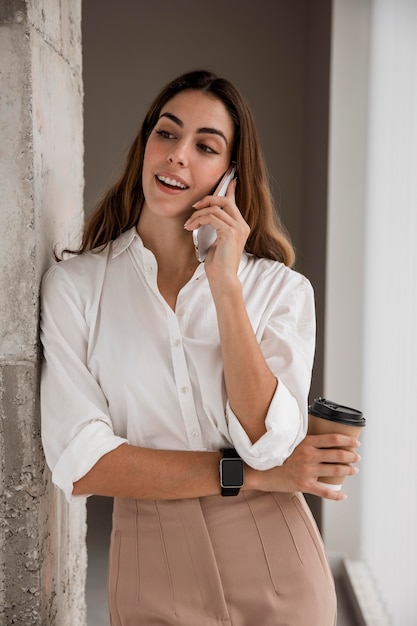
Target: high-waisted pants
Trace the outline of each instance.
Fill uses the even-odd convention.
[[[115,499],[109,565],[109,601],[112,626],[334,626],[336,622],[336,600],[333,579],[324,553],[322,541],[310,511],[302,495],[297,493],[265,493],[257,491],[241,491],[237,497],[214,496],[184,500],[156,501]]]

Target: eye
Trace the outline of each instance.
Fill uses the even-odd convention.
[[[197,145],[198,149],[208,154],[220,154],[216,150],[206,144],[200,143],[198,144]]]
[[[174,137],[175,136],[171,133],[165,130],[159,129],[160,130],[155,130],[156,135],[164,139],[173,139]]]

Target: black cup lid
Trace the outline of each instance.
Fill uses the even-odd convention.
[[[320,397],[320,398],[314,400],[312,404],[309,407],[309,414],[333,421],[351,425],[363,427],[366,425],[366,421],[361,411],[341,405],[332,401]]]

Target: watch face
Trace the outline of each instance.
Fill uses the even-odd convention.
[[[223,458],[221,461],[221,466],[222,470],[221,475],[221,486],[226,488],[235,487],[243,487],[243,463],[240,458],[236,459],[227,459]]]

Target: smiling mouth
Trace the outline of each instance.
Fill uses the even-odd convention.
[[[156,177],[159,182],[166,186],[170,188],[181,189],[186,190],[184,189],[188,189],[188,186],[181,182],[173,178],[170,178],[166,176],[162,176],[158,175]]]

